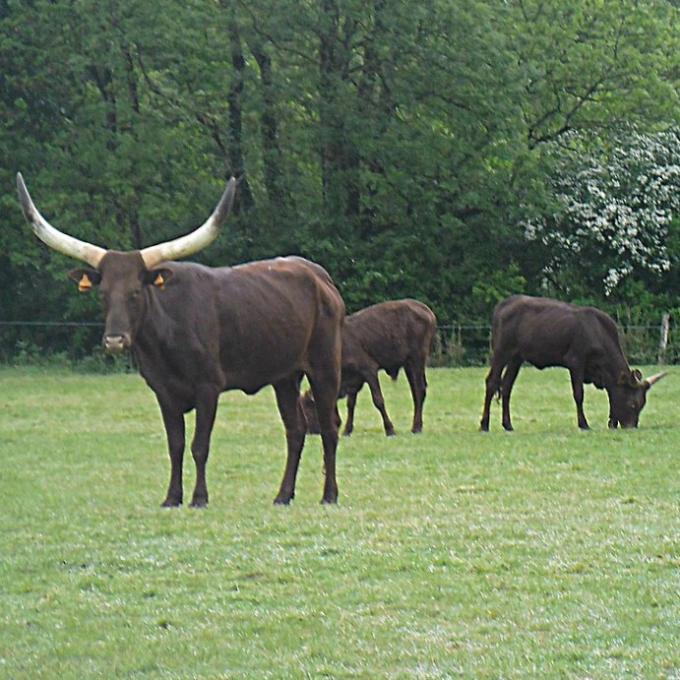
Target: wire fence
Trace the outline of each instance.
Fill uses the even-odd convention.
[[[48,321],[0,320],[0,363],[25,364],[64,363],[101,361],[107,363],[101,350],[101,338],[104,324],[100,322],[74,321]]]
[[[658,323],[618,325],[620,335],[625,354],[630,364],[673,364],[680,363],[680,333],[676,334],[669,316],[664,314]],[[431,361],[433,366],[479,366],[488,364],[491,352],[491,324],[451,324],[439,326]]]
[[[104,356],[101,347],[101,336],[104,325],[100,322],[74,321],[0,321],[0,363],[25,363],[70,362],[94,367],[109,367],[121,364]],[[490,325],[478,323],[457,323],[439,326],[430,362],[434,366],[487,366],[490,356]],[[618,325],[626,356],[631,364],[680,363],[680,333],[676,334],[667,314],[659,322],[642,325]]]

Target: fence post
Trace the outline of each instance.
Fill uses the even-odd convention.
[[[657,364],[665,363],[665,359],[668,341],[669,329],[670,314],[666,312],[662,316],[660,331],[660,336],[657,360]]]

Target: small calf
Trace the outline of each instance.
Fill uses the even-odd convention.
[[[423,423],[422,416],[427,386],[425,367],[430,354],[436,329],[436,316],[426,305],[416,300],[406,299],[375,304],[347,317],[342,333],[342,368],[339,398],[347,396],[347,419],[343,435],[350,436],[353,430],[354,413],[357,396],[364,383],[368,383],[374,404],[381,414],[386,436],[395,435],[394,427],[387,413],[378,378],[378,370],[385,370],[392,379],[396,380],[399,370],[403,367],[410,385],[414,406],[412,433],[422,432]],[[307,421],[309,433],[314,433],[318,427],[313,399],[309,393],[305,393],[300,402]],[[340,424],[340,417],[336,412],[336,421]]]

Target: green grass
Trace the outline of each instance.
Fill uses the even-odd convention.
[[[399,436],[387,439],[366,390],[359,397],[354,436],[341,442],[338,461],[339,507],[321,506],[322,463],[319,437],[309,437],[301,465],[295,504],[286,508],[271,505],[284,468],[284,437],[270,388],[253,398],[230,392],[222,397],[208,470],[211,503],[207,510],[161,510],[170,469],[156,400],[137,375],[85,376],[56,370],[0,369],[0,677],[5,678],[588,678],[680,678],[680,484],[678,480],[680,369],[671,368],[671,375],[652,390],[638,431],[608,432],[606,395],[588,387],[585,406],[593,431],[578,432],[567,371],[522,371],[513,396],[515,433],[501,432],[499,406],[493,404],[491,433],[478,433],[484,369],[432,369],[423,436],[409,434],[411,405],[406,380],[383,381],[385,397]],[[186,454],[185,495],[191,497],[194,461]]]

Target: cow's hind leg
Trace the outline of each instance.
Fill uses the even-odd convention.
[[[343,436],[350,436],[353,431],[353,426],[355,409],[358,393],[363,385],[363,383],[356,389],[348,390],[347,397],[347,420],[343,432]]]
[[[486,387],[482,418],[481,417],[480,426],[481,431],[488,432],[489,428],[490,411],[490,407],[493,396],[500,391],[502,371],[507,363],[506,359],[495,353],[492,360],[490,369],[486,377],[485,383]]]
[[[514,357],[507,366],[503,375],[500,388],[502,401],[502,422],[503,428],[507,431],[512,431],[513,429],[511,422],[510,409],[510,399],[513,387],[523,361],[520,358]]]
[[[386,436],[394,436],[395,432],[394,427],[387,413],[383,395],[381,390],[377,372],[376,370],[364,376],[371,392],[373,403],[375,407],[380,413],[382,418],[384,429]]]
[[[336,478],[336,455],[338,440],[337,400],[340,388],[341,366],[341,342],[340,325],[334,323],[332,327],[321,327],[311,342],[306,374],[310,384],[316,405],[320,428],[323,449],[325,478],[322,502],[326,504],[337,503],[338,489]]]
[[[278,408],[285,427],[287,446],[287,460],[284,474],[279,491],[274,501],[275,504],[289,504],[295,495],[295,488],[296,478],[306,433],[306,423],[299,399],[299,390],[301,379],[301,374],[296,374],[275,384],[274,387]],[[318,401],[316,407],[318,412]]]
[[[409,360],[404,367],[411,391],[414,407],[413,421],[411,430],[413,434],[422,432],[423,424],[423,407],[426,396],[427,383],[425,373],[425,366],[424,361],[413,362]]]
[[[166,404],[160,403],[161,410],[167,437],[169,455],[171,463],[171,472],[169,484],[165,500],[161,507],[175,507],[181,505],[183,500],[182,468],[185,443],[185,422],[183,412]]]
[[[215,418],[219,395],[219,391],[212,386],[198,388],[196,404],[196,426],[191,448],[196,468],[196,481],[191,503],[191,507],[205,507],[208,503],[208,495],[205,470],[209,453],[210,440]]]
[[[329,366],[307,374],[317,407],[317,414],[319,421],[323,448],[325,477],[324,488],[322,502],[326,504],[337,503],[338,491],[336,476],[336,453],[338,441],[338,428],[335,413],[339,383],[339,371],[334,371]]]

